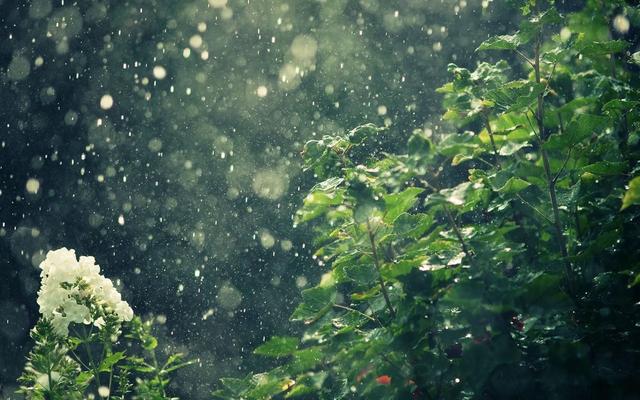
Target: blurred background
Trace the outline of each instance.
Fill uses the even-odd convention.
[[[312,258],[312,227],[293,227],[292,217],[314,177],[301,171],[300,151],[307,140],[370,122],[389,127],[380,146],[389,151],[400,149],[414,128],[437,135],[441,98],[433,90],[448,80],[447,63],[474,66],[476,46],[491,34],[509,32],[516,24],[516,6],[505,0],[103,0],[0,0],[0,398],[15,398],[16,381],[31,345],[27,334],[38,318],[39,264],[48,250],[63,247],[76,249],[77,255],[94,255],[106,276],[112,278],[137,314],[154,319],[162,350],[183,352],[200,362],[179,372],[172,391],[188,399],[205,399],[220,376],[242,376],[265,367],[266,360],[253,356],[251,350],[274,334],[294,334],[299,327],[287,321],[302,288],[313,285],[324,270]],[[580,7],[580,0],[566,6]]]

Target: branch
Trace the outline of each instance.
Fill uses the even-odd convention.
[[[549,159],[546,149],[544,148],[544,144],[547,139],[544,126],[544,92],[538,95],[537,102],[536,118],[538,127],[541,154],[548,185],[549,195],[551,201],[553,213],[553,225],[557,242],[562,256],[565,269],[565,275],[568,293],[573,296],[572,279],[572,267],[568,259],[568,253],[561,223],[560,216],[555,187],[555,181],[552,175]],[[536,83],[541,84],[540,59],[540,53],[542,42],[542,34],[540,31],[536,38],[535,49],[534,70]]]
[[[471,258],[472,256],[463,238],[455,220],[447,205],[444,203],[443,207],[456,236],[460,243],[463,251],[468,258]]]
[[[487,131],[489,135],[496,163],[497,166],[500,167],[499,160],[499,156],[497,148],[495,142],[492,129],[491,127],[488,113],[486,113],[485,116],[485,123]]]
[[[562,166],[553,179],[554,184],[557,183],[558,180],[562,173],[563,173],[570,158],[571,153],[573,149],[573,145],[572,147],[570,147],[566,157],[564,161]]]
[[[542,140],[540,136],[536,131],[532,122],[527,113],[524,113],[525,116],[529,124],[532,131],[536,137],[539,141],[543,141]],[[533,110],[529,109],[529,110],[533,116],[534,115],[536,114]]]
[[[515,49],[516,54],[520,55],[530,66],[535,67],[533,60],[532,60],[526,55],[524,53],[517,49]]]
[[[385,284],[381,274],[381,268],[379,260],[375,243],[375,235],[371,228],[370,222],[368,218],[367,221],[367,229],[370,243],[374,260],[374,264],[378,272],[379,277],[379,281],[382,293],[387,307],[393,318],[396,318],[396,313],[392,306]]]

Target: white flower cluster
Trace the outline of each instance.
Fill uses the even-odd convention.
[[[94,321],[86,300],[91,299],[91,303],[100,308],[106,313],[113,311],[120,321],[130,321],[133,317],[133,311],[127,302],[121,299],[120,293],[115,289],[111,280],[106,278],[100,274],[100,267],[96,265],[93,257],[82,256],[77,260],[74,250],[62,248],[57,250],[48,252],[46,258],[40,265],[42,282],[37,301],[40,307],[40,313],[51,321],[56,332],[61,335],[68,335],[68,327],[71,322],[89,324],[93,324],[99,327],[105,322],[101,316]]]

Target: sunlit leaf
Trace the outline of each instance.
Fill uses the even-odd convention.
[[[640,204],[640,177],[635,177],[629,182],[627,191],[625,193],[622,201],[622,205],[621,210],[623,210],[633,205]]]
[[[418,195],[424,191],[424,189],[412,187],[410,187],[401,192],[391,194],[384,196],[385,208],[384,221],[388,223],[392,223],[403,213],[407,211],[415,204]]]

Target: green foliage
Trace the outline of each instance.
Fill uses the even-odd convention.
[[[474,71],[450,64],[453,80],[437,91],[444,94],[445,120],[452,132],[428,139],[419,129],[409,139],[406,154],[383,154],[374,147],[381,130],[368,125],[305,145],[305,166],[318,178],[297,215],[297,223],[313,223],[317,233],[317,258],[326,270],[318,286],[302,291],[303,299],[290,318],[307,326],[302,338],[272,338],[255,352],[282,360],[283,364],[266,373],[250,374],[243,379],[224,379],[214,396],[225,399],[306,398],[329,399],[465,399],[630,398],[638,393],[636,374],[640,351],[638,317],[640,254],[638,249],[640,124],[638,80],[628,57],[611,57],[628,49],[628,43],[596,34],[602,11],[613,12],[613,4],[602,10],[590,3],[581,13],[562,17],[553,7],[540,13],[533,0],[523,6],[525,18],[516,34],[487,39],[477,50],[508,50],[524,60],[522,65],[480,62]],[[569,32],[588,32],[567,38],[549,37],[563,23]]]
[[[107,316],[104,326],[88,330],[83,326],[76,325],[68,336],[62,337],[55,333],[50,322],[42,317],[30,333],[36,345],[30,353],[23,373],[19,380],[21,384],[20,390],[27,399],[42,400],[84,399],[90,393],[94,394],[106,391],[106,397],[116,400],[134,399],[145,400],[177,399],[167,395],[166,388],[169,383],[169,373],[193,363],[184,360],[181,354],[170,355],[163,365],[158,364],[155,352],[157,340],[151,333],[151,321],[144,322],[138,317],[134,317],[132,321],[124,323],[122,327],[116,318]],[[124,340],[120,340],[121,329],[124,329]],[[115,352],[115,348],[123,349]]]

